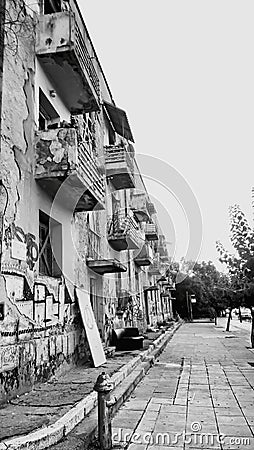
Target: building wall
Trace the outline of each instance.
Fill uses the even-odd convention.
[[[7,400],[31,387],[35,382],[45,379],[57,371],[65,370],[72,364],[89,356],[88,347],[76,304],[74,298],[74,288],[72,282],[77,278],[76,263],[77,256],[70,235],[75,225],[72,215],[62,205],[56,205],[52,211],[52,201],[34,180],[35,153],[34,138],[38,124],[38,91],[40,86],[47,94],[54,86],[45,75],[36,59],[34,50],[35,36],[24,28],[23,33],[19,37],[17,54],[14,53],[6,41],[3,80],[3,104],[1,145],[2,149],[1,160],[3,189],[1,191],[5,208],[2,233],[1,278],[1,303],[3,307],[3,315],[0,325],[1,338],[0,345],[0,403]],[[68,277],[53,278],[39,275],[39,210],[44,211],[62,224],[63,272]],[[54,106],[63,120],[69,120],[70,113],[57,95]],[[26,22],[32,25],[32,18],[27,15]],[[15,9],[10,12],[15,18]],[[13,6],[11,1],[8,6]]]
[[[34,178],[36,152],[35,143],[38,138],[39,94],[40,88],[59,115],[59,122],[70,123],[71,114],[60,95],[57,84],[47,76],[35,53],[36,27],[38,10],[33,3],[35,13],[24,14],[24,26],[18,40],[18,46],[15,50],[6,40],[3,74],[3,102],[1,144],[2,187],[0,194],[0,203],[3,207],[1,270],[0,279],[1,305],[0,326],[0,404],[29,389],[37,382],[48,379],[52,375],[66,370],[78,361],[85,361],[91,356],[75,295],[75,287],[88,291],[102,341],[106,345],[110,345],[111,329],[126,326],[136,326],[142,331],[147,330],[147,314],[151,326],[161,319],[159,295],[149,290],[148,299],[148,314],[146,310],[144,288],[156,283],[156,277],[149,275],[149,268],[137,267],[134,260],[137,250],[116,251],[108,244],[107,226],[113,212],[113,198],[123,208],[130,209],[131,199],[131,190],[116,190],[110,180],[106,180],[106,207],[104,211],[79,212],[73,214],[64,204],[53,200],[48,193],[41,188]],[[60,240],[60,228],[62,232],[62,245],[58,255],[62,275],[52,277],[41,275],[39,269],[40,250],[39,233],[39,211],[46,214],[59,224],[54,238]],[[109,121],[101,106],[101,111],[92,113],[91,117],[95,147],[94,157],[99,168],[105,171],[104,146],[109,144]],[[87,258],[98,259],[117,259],[129,269],[122,274],[98,275],[87,267]],[[101,99],[114,103],[111,94],[87,33],[84,40],[95,59],[95,65],[101,84]],[[10,13],[14,18],[18,11],[14,2],[9,1]],[[136,174],[138,188],[144,189],[141,175]],[[129,142],[116,134],[116,144]],[[119,287],[126,292],[127,297],[122,298]],[[124,302],[123,314],[117,313]],[[60,157],[56,151],[56,158]]]

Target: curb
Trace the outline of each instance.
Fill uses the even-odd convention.
[[[41,450],[49,447],[57,443],[62,439],[79,423],[97,406],[97,394],[94,390],[78,403],[52,425],[40,429],[27,435],[0,442],[0,450]],[[130,361],[111,377],[111,381],[116,391],[114,395],[114,389],[112,393],[116,398],[116,402],[112,409],[112,413],[114,414],[135,388],[139,382],[145,375],[154,362],[156,357],[163,351],[168,342],[181,325],[181,323],[177,323],[172,329],[162,334],[144,351]],[[124,381],[130,374],[133,375],[125,387]]]

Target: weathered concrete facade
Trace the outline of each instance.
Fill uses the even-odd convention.
[[[169,261],[165,245],[160,242],[162,234],[158,225],[155,212],[136,164],[133,146],[133,139],[126,114],[115,106],[112,96],[76,3],[56,2],[52,11],[52,2],[45,1],[40,7],[21,0],[9,0],[7,16],[13,18],[13,31],[18,39],[14,43],[6,33],[4,46],[1,146],[1,177],[0,196],[1,214],[0,335],[0,402],[4,402],[14,396],[31,388],[37,381],[45,379],[60,370],[67,370],[69,365],[88,359],[90,354],[76,298],[76,287],[85,290],[89,295],[102,341],[106,346],[110,344],[112,327],[137,326],[142,330],[172,318],[171,294],[165,289],[170,286],[168,277],[158,280],[168,273]],[[14,23],[18,13],[21,23],[18,28]],[[119,128],[119,120],[126,126]]]

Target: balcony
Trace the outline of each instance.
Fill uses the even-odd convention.
[[[92,46],[86,30],[78,11],[65,11],[51,14],[47,14],[39,16],[39,30],[36,45],[36,53],[44,70],[57,87],[59,94],[67,107],[72,114],[81,114],[87,112],[96,111],[100,110],[100,82],[93,63],[94,56]]]
[[[162,275],[162,271],[161,264],[159,259],[159,255],[157,254],[154,259],[153,263],[150,265],[149,270],[149,275]]]
[[[160,256],[160,261],[165,264],[169,264],[170,263],[170,259],[168,253],[167,246],[166,248],[166,244],[164,241],[163,245],[159,245],[157,250]]]
[[[88,258],[87,261],[87,266],[96,273],[102,275],[112,273],[119,273],[126,272],[127,268],[116,259],[101,259],[95,260]]]
[[[145,226],[145,235],[146,239],[150,241],[154,241],[158,240],[158,231],[156,225],[153,223],[147,223]]]
[[[117,213],[113,214],[113,217],[109,219],[108,224],[108,241],[112,248],[117,251],[122,251],[127,249],[131,250],[140,248],[142,244],[143,240],[142,233],[138,225],[130,214],[126,214],[124,210],[120,209]]]
[[[141,192],[137,192],[133,191],[131,194],[130,206],[134,214],[136,219],[140,222],[147,222],[150,218],[149,212],[148,209],[148,202],[146,196],[146,194]]]
[[[152,214],[156,214],[156,210],[154,204],[152,202],[148,202],[148,210],[150,217]]]
[[[148,266],[152,264],[153,258],[153,252],[149,244],[145,243],[140,252],[134,259],[135,264],[139,266]]]
[[[35,178],[40,186],[53,198],[54,198],[58,190],[57,198],[59,202],[64,204],[65,207],[74,211],[87,211],[105,209],[105,189],[104,180],[96,164],[96,160],[84,141],[78,142],[76,129],[72,128],[59,128],[56,129],[38,132],[36,138],[36,155]]]
[[[124,146],[120,145],[121,146],[105,146],[105,156],[106,174],[107,178],[111,181],[116,190],[133,188],[135,187],[134,176],[134,170],[133,157],[131,153]]]
[[[170,257],[166,254],[161,256],[160,255],[160,259],[162,263],[166,264],[170,264]]]

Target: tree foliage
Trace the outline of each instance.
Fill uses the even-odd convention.
[[[14,56],[18,54],[19,46],[19,40],[21,36],[28,38],[35,36],[35,31],[36,25],[38,21],[34,12],[29,6],[25,0],[8,0],[1,2],[0,9],[0,15],[2,19],[3,27],[3,35],[1,39],[1,44],[8,52]]]
[[[207,262],[204,261],[200,263],[185,263],[185,268],[187,275],[182,282],[177,284],[176,291],[176,308],[181,317],[188,317],[187,299],[187,295],[195,295],[196,299],[196,303],[193,306],[193,314],[194,318],[209,317],[214,317],[220,314],[229,304],[229,298],[227,292],[229,284],[229,280],[227,276],[219,272],[211,261]]]
[[[232,245],[235,250],[235,254],[230,254],[218,240],[216,243],[216,247],[220,255],[219,261],[227,265],[230,282],[232,292],[234,292],[239,301],[249,306],[254,304],[254,286],[251,285],[254,283],[254,230],[249,225],[244,213],[243,213],[238,204],[229,208],[230,224],[230,238]]]

